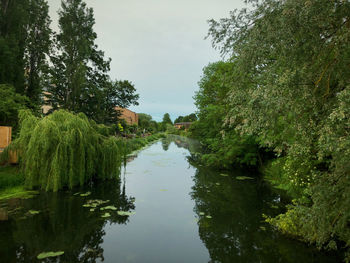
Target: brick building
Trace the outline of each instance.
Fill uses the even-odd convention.
[[[138,125],[138,114],[128,109],[123,108],[119,107],[115,107],[115,110],[119,111],[121,114],[122,115],[118,117],[121,119],[124,119],[128,125],[132,125],[134,124]]]

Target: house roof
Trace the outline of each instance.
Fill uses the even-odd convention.
[[[175,125],[188,125],[193,123],[191,122],[180,122],[178,123],[173,124]]]

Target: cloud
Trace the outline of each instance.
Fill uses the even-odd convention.
[[[195,110],[192,97],[198,88],[197,83],[200,78],[203,66],[220,59],[219,53],[212,48],[209,40],[204,40],[208,30],[207,20],[212,18],[217,19],[228,16],[230,11],[243,6],[243,1],[221,0],[86,0],[87,5],[93,8],[96,21],[95,30],[98,36],[97,43],[100,49],[104,50],[106,56],[112,58],[110,74],[112,78],[127,79],[133,82],[140,96],[140,105],[132,108],[138,112],[144,112],[152,115],[155,119],[167,112],[174,118],[179,114],[189,114]],[[49,0],[50,12],[53,22],[53,28],[57,31],[57,11],[60,1],[54,0]]]

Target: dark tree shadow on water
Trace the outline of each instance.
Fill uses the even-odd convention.
[[[191,195],[195,203],[194,210],[198,218],[199,236],[207,248],[212,262],[273,263],[271,262],[296,263],[334,263],[342,261],[335,255],[327,255],[318,251],[318,250],[303,243],[288,238],[271,228],[264,221],[263,214],[274,216],[283,211],[283,205],[280,196],[272,192],[266,185],[256,182],[256,179],[243,181],[235,179],[235,176],[250,176],[243,170],[234,171],[228,176],[222,176],[217,172],[204,167],[199,167],[193,179],[195,183],[192,189]]]
[[[126,196],[125,191],[125,185],[121,185],[117,180],[114,181],[110,181],[101,183],[95,185],[91,195],[84,197],[71,192],[45,193],[41,194],[36,198],[29,200],[22,200],[18,211],[10,216],[8,221],[0,222],[0,262],[14,263],[17,262],[38,262],[37,255],[43,252],[56,251],[64,251],[64,255],[54,258],[48,258],[40,262],[95,262],[104,260],[102,245],[105,234],[104,228],[106,224],[127,224],[129,220],[129,216],[120,216],[116,211],[131,211],[135,209],[134,198]],[[82,207],[89,200],[109,200],[109,202],[99,206],[114,206],[118,210],[107,210],[101,211],[98,207],[92,212],[89,207]],[[28,210],[34,210],[41,212],[35,215],[29,215]],[[110,213],[110,217],[102,218],[106,212]],[[83,193],[90,190],[84,189]]]

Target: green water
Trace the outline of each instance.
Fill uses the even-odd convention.
[[[205,167],[196,167],[190,164],[188,147],[196,148],[194,143],[177,137],[173,140],[165,139],[156,143],[131,158],[123,172],[120,182],[106,182],[70,192],[44,193],[33,199],[25,200],[11,200],[0,204],[1,211],[9,211],[8,220],[0,221],[0,262],[136,262],[245,262],[249,263],[284,262],[310,263],[337,262],[341,261],[334,255],[328,255],[304,244],[287,238],[270,228],[264,221],[262,214],[275,215],[283,208],[283,199],[258,180],[236,180],[235,176],[255,176],[246,171],[236,170],[226,177]],[[41,260],[36,259],[41,252],[64,251],[62,256]],[[107,202],[98,206],[93,212],[91,207],[83,207],[88,201],[96,199]],[[100,210],[99,207],[114,206],[117,210]],[[130,212],[130,215],[119,215],[118,211]],[[83,196],[74,193],[86,193],[90,191],[91,195]],[[102,217],[107,211],[111,217]],[[30,210],[40,211],[31,215]]]

